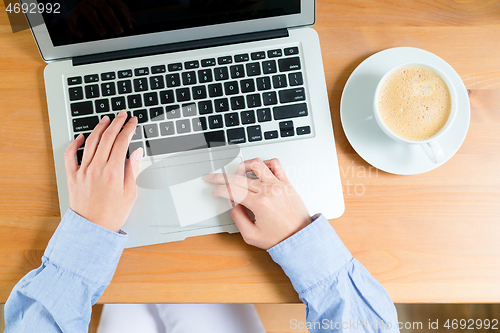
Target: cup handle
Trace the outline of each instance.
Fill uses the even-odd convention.
[[[436,164],[442,162],[444,159],[444,155],[443,151],[441,147],[437,142],[438,141],[434,141],[421,145],[422,148],[431,161]]]

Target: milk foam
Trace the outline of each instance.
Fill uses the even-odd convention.
[[[424,140],[429,138],[438,133],[445,125],[451,113],[451,94],[446,84],[440,76],[430,69],[418,66],[407,66],[396,71],[390,75],[382,85],[379,93],[378,104],[379,112],[384,122],[390,130],[399,136],[411,140]]]

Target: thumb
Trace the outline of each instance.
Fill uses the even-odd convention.
[[[126,172],[125,177],[125,186],[127,187],[132,186],[136,186],[136,180],[138,176],[140,169],[140,162],[143,156],[143,149],[144,148],[140,147],[134,151],[130,156],[127,162]]]

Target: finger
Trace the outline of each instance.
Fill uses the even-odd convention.
[[[127,162],[125,173],[125,190],[132,188],[136,186],[136,182],[140,169],[140,163],[143,156],[143,148],[140,147],[133,152]]]
[[[231,213],[233,220],[237,226],[245,241],[252,238],[257,230],[257,228],[253,222],[248,215],[246,210],[244,206],[239,204],[232,208]]]
[[[83,32],[82,31],[79,27],[77,21],[78,23],[78,19],[79,15],[78,10],[75,10],[71,16],[69,18],[67,22],[69,28],[71,33],[76,36],[80,38],[83,36]]]
[[[111,150],[114,143],[125,121],[126,121],[127,115],[125,111],[120,111],[113,121],[111,123],[107,129],[103,132],[96,152],[92,163],[103,164],[107,162],[110,157]]]
[[[237,175],[242,176],[246,176],[244,175],[248,172],[246,172],[245,162],[244,161],[240,163],[239,164],[235,173]]]
[[[228,183],[232,185],[241,187],[245,189],[249,189],[253,192],[257,192],[261,190],[260,189],[261,183],[257,181],[249,179],[244,176],[240,176],[229,174],[215,173],[205,175],[205,179],[209,182],[213,184],[222,185],[227,185]]]
[[[241,187],[232,185],[219,185],[213,190],[212,195],[214,197],[224,198],[232,201],[238,204],[242,204],[251,209],[255,207],[255,198],[257,194],[249,191]]]
[[[137,126],[138,121],[137,117],[133,117],[129,119],[129,120],[123,128],[121,132],[116,139],[112,148],[111,153],[109,159],[109,163],[114,164],[118,166],[123,166],[125,161],[130,142],[135,131]]]
[[[115,15],[113,10],[106,2],[102,1],[97,1],[97,7],[100,13],[112,28],[114,30],[115,34],[119,35],[123,34],[124,30],[122,26],[119,21]]]
[[[274,159],[263,161],[266,165],[277,178],[281,181],[285,182],[289,182],[283,167],[278,159],[274,158]]]
[[[251,172],[252,170],[255,174],[261,181],[269,183],[276,183],[278,180],[271,171],[261,159],[257,158],[256,159],[245,161],[245,166],[246,172]]]
[[[87,168],[92,161],[96,152],[99,143],[101,139],[103,133],[109,125],[110,121],[109,117],[105,115],[101,120],[97,126],[94,129],[87,139],[82,159],[81,168]]]
[[[72,141],[66,150],[64,154],[64,158],[66,173],[68,178],[73,176],[78,169],[78,166],[76,162],[75,156],[78,149],[83,143],[84,141],[84,137],[81,133],[76,139]]]
[[[91,24],[95,30],[101,37],[104,36],[107,32],[100,21],[96,11],[90,6],[82,3],[81,8],[81,12],[88,20]]]

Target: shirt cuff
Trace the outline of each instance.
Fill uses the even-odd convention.
[[[112,278],[117,266],[127,240],[127,236],[104,228],[82,217],[74,212],[69,208],[50,241],[45,251],[44,256],[48,262],[58,267],[90,281],[101,284],[107,284]]]
[[[322,214],[318,217],[315,215],[312,223],[278,244],[268,250],[268,252],[274,261],[281,266],[285,273],[290,279],[295,290],[300,294],[325,280],[330,277],[336,275],[339,270],[352,259],[352,256],[326,218]]]

